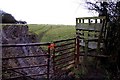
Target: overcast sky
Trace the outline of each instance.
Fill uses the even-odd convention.
[[[84,7],[82,3],[84,3],[83,1],[85,0],[0,0],[0,9],[1,9],[6,12],[11,13],[17,20],[21,20],[25,21],[29,24],[60,24],[75,25],[75,18],[80,17],[93,16],[95,15],[89,12],[91,11],[89,11]]]

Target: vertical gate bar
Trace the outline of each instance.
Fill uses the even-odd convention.
[[[53,63],[52,61],[53,65],[53,75],[55,76],[56,71],[55,73],[56,69],[55,71],[55,46],[54,47],[53,45],[52,51],[51,55],[52,54]],[[51,43],[53,44],[56,45],[54,44],[56,43]]]
[[[48,47],[48,53],[47,66],[47,79],[49,80],[50,76],[50,47]],[[49,43],[49,45],[50,45],[50,44]]]
[[[75,47],[74,58],[74,69],[76,66],[76,59],[77,47],[77,38],[75,38]]]
[[[80,45],[79,44],[80,42],[77,36],[76,40],[77,38],[77,55],[76,53],[77,64],[76,64],[78,68],[79,63],[79,59],[80,49]]]

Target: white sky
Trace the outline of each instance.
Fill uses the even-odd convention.
[[[87,8],[86,10],[82,4],[84,0],[0,0],[0,9],[2,9],[2,10],[11,14],[18,20],[28,21],[26,22],[29,24],[60,24],[75,25],[75,18],[80,17],[92,16],[94,15],[87,10]]]

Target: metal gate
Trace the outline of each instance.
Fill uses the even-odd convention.
[[[46,46],[46,48],[47,50],[45,54],[29,55],[28,56],[24,55],[14,56],[2,57],[3,63],[4,64],[4,62],[9,62],[9,60],[13,61],[14,64],[14,60],[25,59],[25,60],[33,58],[44,58],[42,57],[46,58],[46,63],[42,64],[35,65],[21,66],[14,66],[8,67],[10,66],[4,66],[3,64],[2,69],[3,67],[3,72],[12,72],[11,71],[15,74],[17,74],[17,76],[13,75],[15,76],[8,76],[9,73],[7,75],[3,75],[3,80],[10,80],[21,79],[36,80],[36,77],[41,77],[39,78],[43,77],[49,79],[57,77],[57,78],[62,76],[62,75],[67,73],[69,70],[77,65],[76,56],[76,38],[71,38],[73,39],[69,39],[63,40],[55,41],[52,43],[35,43],[19,44],[5,44],[1,45],[3,50],[5,48],[6,48],[10,49],[8,48],[16,48],[16,50],[18,46],[18,48],[23,47],[37,46],[41,48],[41,46]],[[26,74],[21,71],[23,70],[28,70],[32,69],[33,70],[37,68],[41,68],[39,67],[46,67],[45,72],[41,74]],[[15,54],[17,53],[13,53],[11,54]]]
[[[74,39],[70,39],[64,40],[56,41],[50,45],[51,51],[52,61],[51,59],[53,67],[53,72],[54,78],[58,78],[66,74],[70,71],[71,68],[75,67],[75,64],[76,60],[75,62],[76,58],[76,38],[72,38]]]

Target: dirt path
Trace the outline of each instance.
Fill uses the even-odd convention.
[[[41,41],[42,39],[45,34],[52,29],[52,25],[51,27],[44,31],[40,33],[39,32],[38,38],[41,43]],[[45,26],[45,28],[46,28],[46,27]]]

